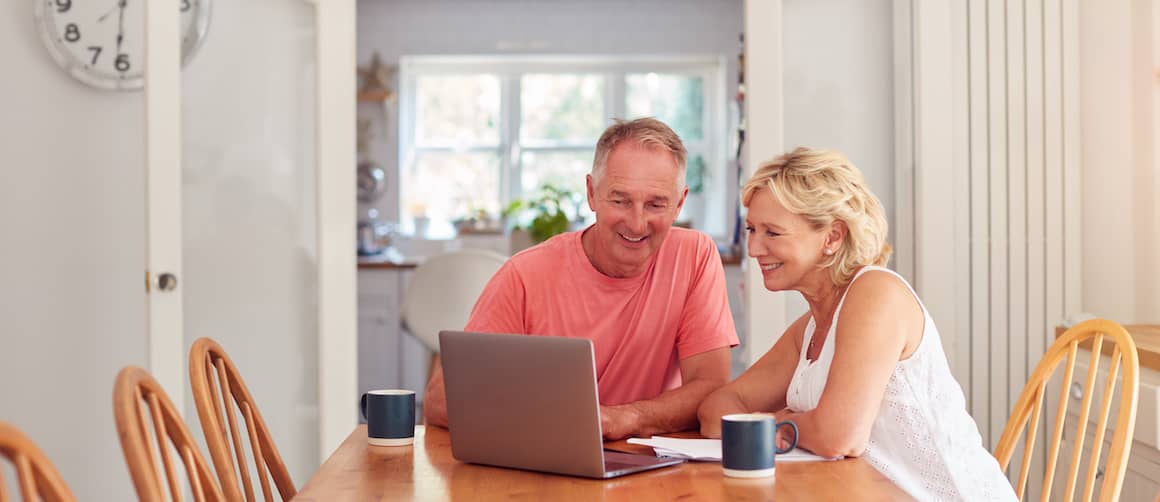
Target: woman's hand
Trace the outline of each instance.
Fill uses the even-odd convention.
[[[782,425],[775,430],[775,447],[779,450],[785,450],[796,443],[798,438],[794,438],[794,428],[787,425]],[[774,417],[776,422],[780,424],[786,421],[797,423],[792,417],[798,414],[792,412],[787,408],[775,413],[768,413]]]
[[[796,444],[796,438],[794,436],[794,429],[788,426],[782,426],[777,429],[776,438],[775,442],[777,449],[783,451],[789,449],[791,446]]]

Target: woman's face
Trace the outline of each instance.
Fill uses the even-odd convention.
[[[748,255],[756,259],[760,267],[766,289],[771,291],[800,290],[804,282],[811,281],[825,272],[817,266],[826,258],[824,254],[827,244],[832,248],[836,248],[836,243],[828,241],[829,228],[813,229],[805,217],[790,212],[779,203],[769,189],[761,189],[755,193],[749,203],[746,221],[746,229],[748,236]]]

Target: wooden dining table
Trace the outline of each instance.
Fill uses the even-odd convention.
[[[401,447],[368,446],[365,425],[359,425],[354,430],[293,499],[300,502],[436,500],[467,501],[492,500],[615,501],[686,500],[694,501],[740,500],[819,501],[826,500],[895,501],[914,500],[861,458],[816,462],[783,462],[778,464],[774,477],[755,479],[724,478],[719,462],[692,462],[606,480],[590,479],[463,463],[452,458],[449,432],[444,428],[417,426],[414,445]],[[619,441],[604,444],[607,449],[652,455],[652,448]],[[521,443],[520,438],[512,438],[512,448],[535,446]]]

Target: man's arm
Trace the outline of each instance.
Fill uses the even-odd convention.
[[[512,261],[508,260],[495,274],[484,288],[473,309],[464,331],[495,333],[521,333],[524,319],[524,291],[522,283]],[[423,408],[426,425],[445,427],[449,426],[444,380],[440,356],[436,354],[425,393]]]
[[[680,387],[663,393],[658,397],[615,406],[601,406],[602,429],[605,439],[620,439],[631,436],[650,436],[654,434],[694,429],[697,424],[697,410],[700,403],[707,395],[728,382],[730,361],[730,347],[721,347],[680,360],[680,367],[683,383]]]
[[[424,411],[425,424],[439,426],[444,428],[448,427],[447,407],[441,363],[441,359],[437,354],[432,361],[433,367],[431,371],[431,377],[426,387],[423,405]]]

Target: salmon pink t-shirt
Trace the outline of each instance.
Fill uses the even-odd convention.
[[[515,255],[494,275],[475,304],[465,331],[588,338],[593,341],[600,402],[608,406],[653,398],[682,384],[678,361],[716,348],[737,346],[738,340],[729,308],[723,269],[714,242],[704,233],[673,227],[644,272],[631,278],[613,278],[600,273],[587,258],[581,243],[582,230],[563,234]]]

